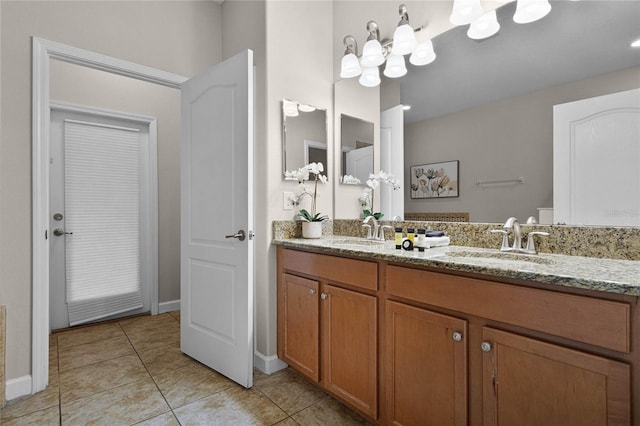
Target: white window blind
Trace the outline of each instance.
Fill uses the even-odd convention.
[[[142,307],[142,295],[140,253],[140,143],[138,130],[70,120],[65,120],[64,130],[65,180],[65,231],[73,233],[65,236],[66,260],[66,295],[70,326],[80,324]]]

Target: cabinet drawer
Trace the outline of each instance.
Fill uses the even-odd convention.
[[[594,298],[493,282],[390,265],[387,269],[387,290],[389,294],[429,304],[566,338],[577,341],[626,353],[630,353],[630,306],[626,303],[603,300]]]
[[[329,280],[334,282],[346,284],[372,290],[377,290],[377,263],[366,261],[319,254],[287,249],[283,249],[281,261],[283,268],[288,271],[295,271]]]

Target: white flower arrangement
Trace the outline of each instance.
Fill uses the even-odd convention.
[[[326,176],[321,174],[324,170],[323,164],[320,161],[316,163],[312,162],[299,169],[290,172],[285,170],[285,180],[297,180],[302,187],[302,191],[296,197],[295,203],[299,205],[300,199],[306,195],[311,196],[312,202],[310,212],[305,209],[300,209],[298,214],[304,221],[313,222],[320,222],[328,219],[328,216],[324,215],[316,211],[316,205],[318,181],[324,184],[326,184],[328,180]],[[314,188],[313,193],[309,192],[304,184],[306,181],[310,180],[310,175],[313,174]]]
[[[360,179],[354,176],[350,175],[345,175],[340,178],[340,179],[342,183],[347,184],[360,184],[362,183]]]
[[[384,215],[382,212],[373,212],[374,190],[378,188],[381,182],[391,185],[394,191],[400,189],[400,182],[393,176],[395,175],[380,170],[378,173],[370,174],[369,178],[366,182],[367,186],[359,198],[360,203],[363,210],[364,217],[372,216],[377,220],[381,219]]]

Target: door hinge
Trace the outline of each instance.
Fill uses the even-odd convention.
[[[48,238],[48,230],[45,230],[45,240],[49,239]]]

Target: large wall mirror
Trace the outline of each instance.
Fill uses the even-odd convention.
[[[471,221],[501,223],[511,215],[523,220],[530,216],[538,216],[538,208],[552,208],[554,191],[553,166],[553,106],[640,87],[640,51],[630,47],[631,41],[640,38],[640,1],[595,1],[553,2],[551,12],[539,21],[524,25],[513,23],[515,2],[500,7],[497,12],[501,28],[499,34],[479,42],[466,37],[467,27],[457,27],[433,38],[437,59],[425,67],[409,67],[409,73],[398,81],[401,102],[412,107],[405,115],[405,188],[411,185],[410,166],[458,160],[460,177],[459,198],[413,198],[405,191],[405,211],[410,212],[468,212]],[[413,13],[411,21],[422,22],[423,18]]]
[[[371,173],[374,173],[374,123],[344,114],[341,114],[340,121],[341,174],[340,182],[346,184],[364,184]]]
[[[283,99],[282,108],[283,152],[283,177],[285,171],[292,171],[298,169],[311,162],[321,162],[327,171],[327,119],[326,110],[291,100]]]

